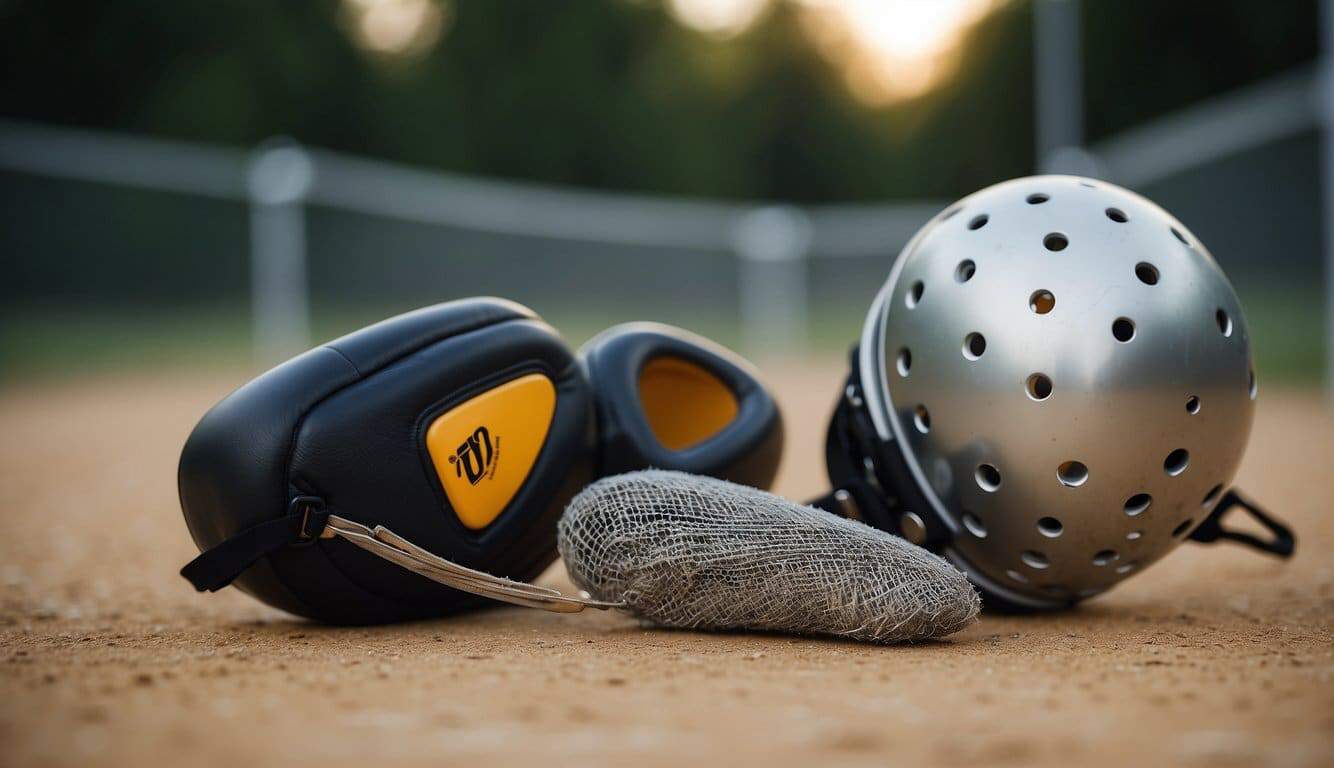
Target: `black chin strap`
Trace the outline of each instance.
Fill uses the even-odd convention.
[[[1230,489],[1221,499],[1210,514],[1190,535],[1191,540],[1202,543],[1214,543],[1220,540],[1227,540],[1243,544],[1256,550],[1283,558],[1290,558],[1295,550],[1295,535],[1290,528],[1242,496],[1234,489]],[[1271,534],[1272,538],[1266,540],[1251,534],[1223,527],[1223,518],[1236,507],[1247,513]]]
[[[180,572],[197,590],[215,592],[229,585],[247,569],[260,559],[290,545],[313,542],[325,530],[329,515],[322,500],[316,497],[301,496],[292,500],[286,516],[266,521],[241,531],[201,554],[182,568]]]

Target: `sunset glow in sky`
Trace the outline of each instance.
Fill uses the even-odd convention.
[[[957,62],[960,41],[967,29],[995,6],[997,0],[788,0],[799,8],[802,27],[824,57],[840,68],[853,95],[867,104],[884,105],[923,94],[950,74]],[[775,0],[667,0],[667,8],[678,23],[723,40],[741,34],[756,22]]]
[[[819,52],[841,71],[852,95],[870,105],[886,105],[924,94],[951,74],[958,63],[960,43],[968,28],[1004,0],[664,0],[666,9],[679,24],[722,42],[748,31],[776,2],[789,2],[797,8],[801,27]],[[385,55],[409,55],[429,50],[441,37],[452,20],[454,5],[446,0],[343,0],[342,19],[354,41],[366,50]]]
[[[850,90],[861,101],[875,105],[887,104],[923,94],[953,72],[958,60],[960,42],[968,28],[993,8],[994,0],[802,0],[804,28],[825,57],[841,68]]]

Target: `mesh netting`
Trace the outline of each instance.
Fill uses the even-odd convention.
[[[891,534],[752,488],[686,473],[651,470],[606,478],[589,486],[571,502],[559,524],[558,546],[573,581],[599,600],[624,601],[633,614],[665,626],[706,629],[753,629],[837,635],[878,642],[919,640],[947,635],[968,625],[977,615],[980,600],[964,575],[940,558]]]

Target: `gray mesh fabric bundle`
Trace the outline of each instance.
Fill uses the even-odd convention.
[[[598,600],[623,601],[631,613],[665,626],[706,629],[750,629],[827,634],[883,643],[929,639],[953,633],[971,623],[979,609],[978,596],[963,574],[940,558],[893,535],[751,488],[687,473],[651,470],[605,478],[589,486],[570,503],[558,527],[558,547],[573,581]]]

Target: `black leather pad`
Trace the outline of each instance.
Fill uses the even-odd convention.
[[[783,437],[782,417],[771,395],[752,373],[749,364],[731,351],[682,329],[655,323],[630,323],[611,328],[588,342],[579,355],[595,396],[599,438],[599,476],[652,467],[704,474],[763,489],[770,488],[781,460]],[[717,377],[737,397],[738,411],[734,420],[715,435],[685,449],[672,451],[658,441],[640,403],[639,378],[645,364],[658,357],[673,357],[692,363]]]
[[[285,515],[289,499],[303,494],[322,497],[331,512],[367,525],[381,524],[447,559],[514,579],[530,580],[555,559],[555,523],[569,498],[592,479],[592,404],[581,370],[558,334],[523,306],[497,299],[471,299],[434,306],[396,317],[331,342],[279,366],[232,393],[202,418],[183,450],[178,476],[182,507],[194,541],[204,550],[256,523]],[[520,490],[494,522],[479,532],[466,529],[454,515],[423,446],[428,417],[508,380],[530,373],[546,374],[557,388],[556,404],[547,439]],[[236,582],[243,590],[272,605],[308,618],[337,623],[369,623],[442,615],[476,603],[478,599],[437,584],[336,538],[283,549],[255,564]]]

